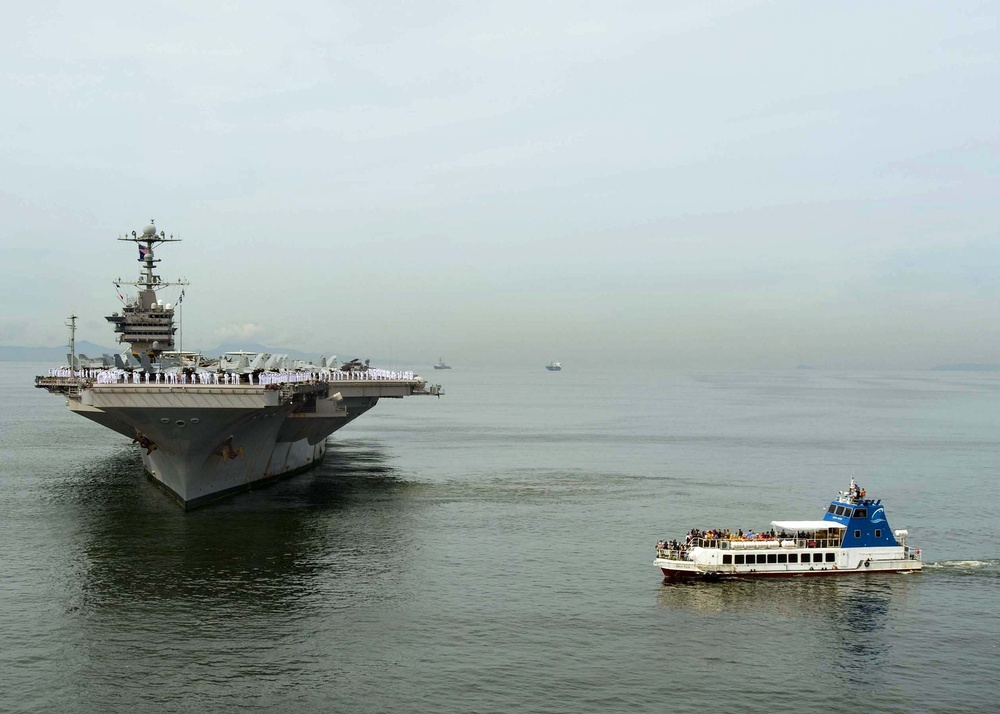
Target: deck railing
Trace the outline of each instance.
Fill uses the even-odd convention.
[[[778,539],[752,540],[715,539],[696,537],[686,544],[682,544],[677,548],[657,548],[657,557],[676,560],[688,560],[691,549],[698,547],[731,550],[735,552],[754,551],[780,551],[786,549],[806,549],[837,548],[841,547],[842,539],[838,537],[830,538],[814,538],[810,537]]]

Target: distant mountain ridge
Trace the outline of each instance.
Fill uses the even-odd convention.
[[[202,350],[202,354],[208,357],[216,357],[224,353],[241,351],[274,354],[285,354],[293,360],[302,360],[317,361],[322,355],[328,358],[338,354],[334,352],[320,353],[308,352],[286,348],[266,346],[258,343],[248,342],[226,342],[210,350]]]
[[[0,361],[45,362],[55,362],[61,365],[66,362],[66,355],[70,352],[67,344],[52,347],[0,346]],[[121,350],[98,345],[82,339],[76,343],[76,354],[85,354],[89,357],[99,357],[105,353],[112,354]]]
[[[964,371],[985,372],[1000,371],[1000,364],[992,364],[974,363],[960,364],[945,364],[936,366],[931,369],[934,371]]]
[[[68,344],[50,347],[0,346],[0,361],[21,362],[47,362],[61,365],[67,362],[66,357],[69,352]],[[270,347],[250,342],[227,342],[209,350],[200,350],[207,357],[217,357],[226,352],[240,351],[261,352],[272,354],[287,354],[292,360],[301,360],[318,361],[321,356],[332,357],[335,353],[315,353],[285,348]],[[77,355],[84,354],[91,358],[99,357],[105,354],[121,353],[122,346],[111,347],[101,346],[85,340],[76,342]],[[346,361],[346,357],[340,361]]]

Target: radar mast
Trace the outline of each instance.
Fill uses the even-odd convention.
[[[115,280],[115,286],[128,285],[136,287],[138,292],[134,302],[124,304],[122,315],[116,312],[105,319],[114,324],[120,343],[129,343],[132,354],[138,357],[147,357],[152,361],[157,361],[161,353],[174,350],[174,306],[157,299],[156,292],[165,287],[189,285],[188,280],[164,281],[153,269],[160,261],[155,255],[153,248],[161,244],[181,241],[172,235],[168,237],[164,231],[158,232],[152,219],[139,235],[134,229],[130,235],[119,236],[118,240],[137,243],[139,260],[142,264],[139,280],[133,281]]]

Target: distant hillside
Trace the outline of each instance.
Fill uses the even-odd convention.
[[[1000,364],[946,364],[933,367],[932,371],[962,371],[987,372],[1000,371]]]
[[[67,344],[53,347],[0,346],[0,361],[41,362],[63,364],[67,362],[66,356],[70,350]],[[318,361],[321,356],[332,357],[333,353],[314,353],[279,347],[272,347],[250,342],[228,342],[211,349],[200,351],[206,357],[216,357],[226,352],[240,351],[263,352],[271,354],[287,354],[292,360],[309,360]],[[105,353],[112,354],[121,351],[122,346],[110,347],[102,346],[86,341],[77,341],[76,346],[77,355],[84,354],[91,358],[98,357]],[[337,358],[343,362],[357,355],[341,355]],[[185,345],[187,352],[194,349]]]
[[[69,346],[65,344],[60,346],[49,347],[0,346],[0,361],[44,362],[63,364],[67,362],[66,356],[69,352]],[[102,346],[83,340],[76,343],[77,354],[85,354],[89,357],[99,357],[105,353],[112,354],[120,349]]]
[[[261,352],[271,354],[287,354],[292,360],[318,360],[321,356],[330,357],[335,353],[314,353],[279,347],[271,347],[251,342],[227,342],[209,350],[203,350],[201,354],[212,357],[219,356],[226,352],[246,351],[251,352]]]

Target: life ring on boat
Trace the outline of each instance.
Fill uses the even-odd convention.
[[[914,551],[915,555],[917,555],[919,556],[921,552],[919,549],[915,549]]]

